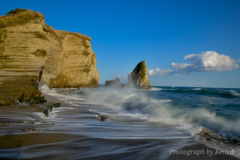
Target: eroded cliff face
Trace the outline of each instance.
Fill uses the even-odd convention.
[[[49,29],[45,28],[46,34],[49,40],[49,55],[46,61],[42,76],[41,83],[47,83],[51,87],[58,88],[81,87],[97,87],[99,78],[98,72],[96,68],[96,57],[91,48],[90,42],[90,38],[84,35],[79,34],[75,33],[70,33],[65,31],[61,31]]]
[[[44,18],[42,14],[31,11],[23,11],[20,13],[15,13],[5,16],[0,17],[0,104],[7,104],[17,100],[22,97],[30,97],[35,90],[37,90],[39,83],[45,83],[52,87],[60,88],[67,87],[94,87],[98,86],[98,82],[99,76],[96,67],[96,55],[92,52],[90,44],[90,38],[81,34],[55,30],[44,23]]]
[[[141,62],[137,64],[137,65],[134,69],[128,76],[128,81],[127,86],[130,87],[134,87],[142,89],[150,89],[151,87],[150,83],[149,82],[148,74],[147,70],[146,63],[145,61],[141,61]]]

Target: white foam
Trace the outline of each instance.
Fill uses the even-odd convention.
[[[149,91],[161,91],[162,89],[163,88],[159,88],[151,87],[153,88],[149,89]]]
[[[43,84],[45,85],[40,86],[40,91],[45,94],[53,96],[59,99],[60,100],[68,103],[69,102],[75,100],[80,101],[78,100],[82,100],[85,98],[80,95],[73,92],[66,92],[68,93],[62,92],[62,93],[58,91],[58,90],[54,88],[50,89],[47,84]],[[65,88],[63,89],[62,89],[59,91],[64,90],[72,90],[76,88]]]
[[[193,90],[203,90],[200,88],[196,88]]]
[[[237,97],[240,95],[235,91],[231,90],[229,92],[233,95]]]
[[[33,112],[34,115],[39,118],[42,119],[46,118],[45,114],[41,112]]]
[[[80,90],[70,92],[62,93],[55,89],[49,89],[47,85],[43,85],[45,86],[41,86],[41,91],[46,94],[53,95],[61,100],[66,102],[75,106],[79,106],[81,101],[85,100],[84,103],[100,105],[107,107],[111,110],[115,110],[122,116],[127,116],[135,118],[144,119],[151,121],[159,121],[159,122],[171,125],[175,125],[180,128],[187,130],[193,135],[199,132],[200,128],[203,125],[200,123],[208,123],[208,125],[216,126],[221,127],[220,131],[221,130],[225,131],[229,129],[240,133],[240,128],[235,126],[240,126],[240,120],[233,123],[233,122],[230,123],[223,118],[216,116],[216,113],[203,108],[193,108],[189,109],[179,108],[171,105],[172,100],[168,99],[154,99],[147,96],[145,91],[133,89],[123,89],[101,88],[93,90],[92,89],[84,88]],[[161,88],[154,88],[153,86],[152,90],[161,90]],[[195,90],[200,90],[200,88],[196,88]],[[78,92],[81,91],[81,94]],[[84,98],[86,95],[86,99]],[[197,123],[194,122],[201,122]]]
[[[223,118],[215,115],[216,113],[207,109],[203,108],[182,108],[171,105],[172,99],[157,99],[149,97],[144,90],[130,89],[115,89],[109,88],[89,89],[85,88],[78,91],[74,91],[65,93],[62,93],[55,89],[49,89],[46,85],[41,87],[41,91],[46,94],[54,96],[66,102],[75,105],[73,106],[79,105],[80,101],[85,100],[84,103],[87,103],[101,105],[102,108],[98,109],[88,109],[90,111],[115,117],[121,116],[130,117],[143,120],[158,122],[165,124],[172,125],[179,129],[187,131],[193,137],[203,131],[203,124],[206,124],[210,126],[219,127],[219,131],[223,133],[230,131],[240,133],[240,120],[236,120],[235,122],[230,122]],[[163,88],[153,88],[148,91],[159,91]],[[231,90],[230,92],[239,96],[237,92]],[[196,88],[193,90],[201,90],[201,88]],[[55,111],[52,115],[56,114]]]

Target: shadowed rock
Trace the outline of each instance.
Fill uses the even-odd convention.
[[[98,115],[99,120],[103,122],[107,120],[108,119],[112,120],[112,118],[107,115]]]
[[[124,84],[122,84],[119,78],[116,78],[116,79],[108,81],[105,82],[105,87],[109,87],[118,88],[123,88]]]
[[[60,103],[56,103],[54,104],[53,104],[47,107],[43,112],[44,113],[47,118],[49,114],[53,109],[54,108],[59,108],[60,107]]]
[[[149,89],[151,88],[151,84],[150,86],[148,75],[146,63],[145,61],[141,61],[141,62],[137,64],[137,65],[134,69],[128,76],[128,81],[127,86],[130,87],[134,87],[142,89]]]

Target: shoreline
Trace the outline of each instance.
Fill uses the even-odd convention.
[[[52,95],[42,94],[48,101],[44,106],[40,104],[21,106],[15,106],[15,111],[8,114],[19,115],[15,119],[14,123],[0,126],[2,134],[2,129],[9,129],[18,132],[8,132],[4,135],[0,136],[0,142],[5,142],[0,149],[0,159],[5,155],[9,156],[16,155],[23,159],[47,159],[55,158],[72,159],[77,158],[89,160],[94,159],[154,159],[158,157],[161,159],[175,160],[192,159],[210,159],[212,160],[223,159],[235,160],[239,158],[226,154],[214,154],[217,150],[202,144],[192,137],[186,135],[185,138],[180,136],[185,133],[176,128],[158,123],[150,122],[139,119],[118,119],[118,117],[112,118],[111,116],[104,121],[100,120],[98,115],[109,116],[101,113],[108,108],[102,109],[99,112],[95,110],[101,106],[78,101],[80,106],[76,106],[60,100],[56,97]],[[61,103],[60,107],[53,111],[51,116],[35,121],[32,121],[33,112],[39,113],[46,109],[49,104]],[[31,131],[20,132],[24,129],[24,125],[27,130],[37,127],[35,132]],[[194,154],[195,152],[204,150],[204,154]],[[25,116],[25,119],[19,124],[20,118]],[[11,107],[6,110],[14,111]],[[171,135],[164,138],[168,133]],[[38,114],[35,118],[42,115]],[[34,155],[30,152],[36,152]],[[7,141],[12,143],[5,143]],[[173,138],[179,136],[179,138]],[[210,156],[210,150],[212,153]],[[190,154],[184,154],[191,152]]]

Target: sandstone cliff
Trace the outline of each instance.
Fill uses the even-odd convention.
[[[20,96],[30,97],[35,89],[36,91],[39,83],[45,83],[52,87],[58,88],[69,87],[94,87],[98,86],[98,82],[99,76],[96,67],[96,55],[92,52],[90,42],[90,37],[77,33],[55,30],[51,27],[46,25],[44,22],[44,16],[40,13],[28,10],[17,9],[11,11],[5,16],[0,16],[0,104],[6,104],[10,101],[19,100]]]
[[[144,89],[150,89],[151,87],[150,82],[149,84],[148,74],[147,70],[146,63],[145,61],[141,61],[141,62],[137,64],[137,65],[134,69],[128,76],[128,81],[127,86],[139,88]]]

